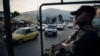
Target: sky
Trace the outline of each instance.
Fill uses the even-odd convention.
[[[49,3],[60,2],[62,0],[10,0],[10,11],[12,12],[17,11],[21,13],[24,12],[37,10],[42,3]],[[72,10],[70,11],[75,10],[75,8],[78,8],[82,5],[66,5],[68,6],[65,5],[63,6],[47,6],[42,8],[44,9],[51,8],[55,8],[65,10]],[[64,0],[62,1],[66,2],[79,1],[95,1],[93,0]],[[2,3],[3,5],[2,1],[4,0],[0,0],[0,11],[3,11],[3,6]]]

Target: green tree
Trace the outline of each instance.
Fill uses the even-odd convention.
[[[15,10],[12,14],[12,17],[15,17],[20,15],[20,13],[16,11]]]
[[[62,19],[62,15],[60,13],[58,16],[58,22],[63,22],[65,20]]]
[[[48,17],[46,17],[45,22],[46,24],[50,23],[49,20],[51,19]]]
[[[53,17],[52,22],[52,23],[56,23],[57,18],[55,17]]]

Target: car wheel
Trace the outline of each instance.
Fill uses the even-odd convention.
[[[21,38],[19,41],[18,39],[18,44],[22,44],[23,42],[23,40]]]
[[[57,33],[55,33],[54,35],[56,38],[57,34]]]
[[[37,39],[39,34],[38,33],[34,39]]]
[[[45,35],[46,38],[48,36],[46,32]]]
[[[64,30],[64,28],[61,29]]]
[[[4,39],[3,37],[3,42],[7,42],[5,37]]]

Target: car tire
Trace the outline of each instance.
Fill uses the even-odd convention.
[[[57,33],[55,33],[54,35],[56,38],[57,34]]]
[[[64,30],[64,28],[61,29]]]
[[[46,38],[48,36],[46,32],[45,35]]]
[[[23,42],[23,40],[21,38],[19,41],[18,39],[18,44],[22,44]]]
[[[39,34],[38,33],[34,39],[37,39]]]
[[[4,39],[3,37],[3,42],[7,42],[5,37]]]

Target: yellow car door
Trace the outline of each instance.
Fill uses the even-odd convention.
[[[31,35],[33,39],[37,37],[38,33],[34,28],[34,31],[32,31]]]
[[[35,35],[35,32],[32,32],[31,34],[31,38],[34,39]]]
[[[31,39],[31,32],[29,28],[26,32],[24,38],[23,36],[24,40],[25,41]]]

